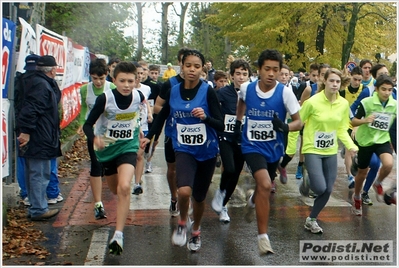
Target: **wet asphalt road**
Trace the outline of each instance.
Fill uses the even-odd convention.
[[[275,254],[259,256],[257,245],[257,228],[256,221],[246,222],[245,191],[254,187],[254,181],[248,173],[243,172],[236,190],[228,206],[231,223],[219,223],[219,218],[212,210],[210,204],[220,180],[220,168],[216,168],[214,177],[207,198],[207,203],[201,227],[202,246],[199,252],[192,253],[185,247],[171,246],[171,235],[177,223],[177,218],[171,218],[168,211],[170,195],[166,180],[166,167],[163,154],[163,142],[159,143],[153,159],[153,173],[143,175],[143,184],[144,193],[138,196],[132,195],[129,215],[124,232],[124,251],[120,257],[107,254],[107,244],[115,229],[116,198],[112,196],[104,181],[104,204],[109,217],[104,220],[96,221],[93,216],[91,194],[88,179],[88,164],[78,178],[63,179],[62,190],[65,197],[65,201],[54,206],[62,209],[58,217],[47,222],[34,223],[49,239],[42,243],[51,253],[43,262],[47,265],[90,265],[94,266],[107,265],[160,265],[164,266],[179,265],[252,265],[256,266],[317,265],[329,265],[350,266],[354,265],[381,266],[397,264],[397,214],[396,207],[377,202],[373,190],[369,193],[375,205],[363,207],[363,217],[357,217],[351,213],[350,201],[353,191],[348,189],[343,160],[338,156],[338,177],[330,200],[319,216],[318,223],[324,229],[324,234],[313,234],[304,229],[304,223],[313,203],[313,199],[300,196],[295,178],[295,174],[298,157],[294,158],[287,168],[289,179],[287,185],[282,185],[277,178],[277,192],[271,195],[271,207],[268,233]],[[358,261],[354,262],[300,262],[300,241],[305,242],[316,239],[316,243],[325,241],[334,240],[355,242],[361,240],[385,240],[392,242],[393,253],[389,262]],[[29,263],[29,256],[15,260],[9,260],[3,264],[9,265]],[[384,183],[384,190],[396,181],[396,168]]]

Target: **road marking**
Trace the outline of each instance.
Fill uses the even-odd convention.
[[[85,266],[102,266],[104,262],[107,247],[107,243],[109,235],[110,228],[103,227],[96,230],[94,230],[91,241],[90,245],[85,262]]]
[[[164,209],[169,209],[170,203],[170,192],[167,180],[165,174],[156,174],[152,173],[143,175],[142,180],[143,193],[139,195],[132,194],[130,200],[130,210],[141,210]],[[131,193],[133,190],[133,184],[132,182]]]

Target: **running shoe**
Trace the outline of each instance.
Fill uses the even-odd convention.
[[[282,168],[279,164],[278,167],[277,167],[280,174],[280,181],[282,184],[286,184],[288,179],[287,177],[287,173],[285,168]]]
[[[222,222],[226,223],[230,222],[230,218],[228,214],[228,211],[227,206],[223,206],[221,211],[219,215],[219,219],[221,223]]]
[[[104,207],[100,205],[94,207],[95,218],[96,220],[100,219],[107,218],[106,214],[105,213]]]
[[[362,215],[362,200],[360,199],[356,199],[353,194],[352,200],[353,198],[354,203],[352,207],[352,210],[355,215],[360,216]]]
[[[173,200],[171,200],[169,211],[170,211],[171,217],[177,217],[180,213],[179,208],[178,210],[178,205],[177,201]]]
[[[139,184],[134,184],[134,186],[132,194],[139,195],[143,193],[143,190],[141,185]]]
[[[62,202],[64,200],[62,195],[60,192],[59,195],[55,198],[48,199],[48,204],[57,204],[58,202]]]
[[[192,252],[197,252],[201,247],[201,241],[200,232],[196,235],[191,237],[188,243],[187,244],[187,248]]]
[[[271,193],[275,193],[276,191],[276,184],[274,180],[273,179],[271,189]]]
[[[22,203],[26,206],[30,206],[31,205],[29,201],[28,197],[25,197],[22,201]]]
[[[349,189],[353,189],[355,186],[355,179],[353,175],[348,175],[348,187]]]
[[[150,162],[146,162],[145,173],[152,173],[153,171],[152,167],[152,163]]]
[[[303,177],[303,166],[297,166],[296,177],[296,179],[302,179]]]
[[[252,198],[255,190],[251,189],[247,191],[246,196],[247,203],[246,208],[245,220],[249,223],[253,221],[255,217],[255,203],[254,205]]]
[[[115,236],[115,234],[109,245],[109,252],[110,254],[119,255],[122,253],[123,249],[123,236]]]
[[[172,244],[175,245],[180,246],[184,246],[186,243],[187,237],[186,232],[187,234],[187,227],[184,225],[178,225],[177,229],[173,232],[172,239]]]
[[[300,188],[299,186],[299,191],[302,196],[307,197],[309,196],[310,189],[310,185],[308,177],[307,176],[305,177],[301,180]]]
[[[373,203],[371,199],[368,194],[368,192],[364,192],[361,194],[362,202],[362,203],[366,205],[371,205],[369,206],[373,205]]]
[[[313,218],[307,217],[305,223],[304,228],[312,232],[313,233],[317,234],[318,233],[322,233],[323,231],[321,227],[318,224],[315,218]]]
[[[318,195],[311,190],[310,189],[308,196],[310,198],[314,198],[312,199],[317,198]]]
[[[384,194],[384,200],[387,205],[391,205],[392,204],[396,205],[396,188],[392,188],[394,189],[387,190]]]
[[[262,255],[269,253],[274,253],[274,252],[271,246],[269,239],[265,238],[267,237],[263,237],[258,240],[258,244],[259,254]]]
[[[377,201],[380,202],[384,202],[384,194],[383,189],[380,183],[378,186],[374,183],[373,186],[373,188],[376,194]]]
[[[221,191],[219,188],[218,188],[215,193],[214,197],[211,204],[213,210],[218,214],[222,211],[223,206],[223,202],[226,194],[226,190]]]

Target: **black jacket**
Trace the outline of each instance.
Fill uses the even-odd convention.
[[[30,134],[30,139],[27,145],[28,147],[25,152],[20,151],[19,156],[29,158],[46,159],[50,159],[61,156],[59,117],[58,104],[61,98],[61,92],[55,80],[49,77],[42,72],[38,71],[29,75],[31,84],[25,88],[24,96],[18,116],[17,121],[18,129],[17,133],[23,133]]]
[[[14,99],[15,119],[17,120],[20,111],[22,107],[25,96],[25,91],[29,91],[32,84],[32,80],[34,76],[35,78],[36,71],[32,70],[28,70],[24,73],[16,72],[16,74],[14,82]],[[18,125],[16,125],[15,128],[17,132],[17,136],[19,134],[18,129]]]

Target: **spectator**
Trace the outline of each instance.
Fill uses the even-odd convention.
[[[25,92],[26,96],[23,101],[21,107],[23,107],[20,112],[17,120],[20,132],[18,138],[19,144],[19,155],[25,158],[25,163],[26,185],[30,205],[28,213],[32,221],[46,220],[58,214],[59,210],[55,209],[49,210],[45,194],[51,175],[51,159],[61,156],[60,138],[59,117],[58,104],[61,98],[61,92],[55,80],[57,64],[53,56],[41,56],[37,63],[37,72],[31,80],[31,88]]]
[[[215,72],[216,72],[212,65],[212,61],[210,60],[209,59],[206,63],[207,73],[207,78],[209,82],[210,80],[213,84],[214,87],[216,85],[213,83],[214,79]]]
[[[167,81],[168,79],[177,75],[175,70],[173,68],[171,63],[168,63],[167,66],[167,71],[166,69],[162,77],[164,81]]]
[[[21,109],[22,102],[25,96],[25,89],[30,89],[31,80],[34,76],[36,72],[36,64],[40,56],[35,54],[31,54],[26,57],[25,62],[26,64],[24,68],[26,72],[22,74],[21,73],[17,73],[15,81],[15,118],[18,118],[18,114]],[[46,191],[48,200],[48,204],[55,204],[59,202],[64,201],[59,187],[57,159],[53,158],[51,161],[51,172],[50,181],[47,187]],[[20,189],[20,195],[25,206],[31,206],[27,195],[25,180],[25,158],[18,156],[17,159],[17,179]],[[18,137],[19,133],[18,126],[16,126],[16,134]],[[16,145],[19,146],[18,140]]]

